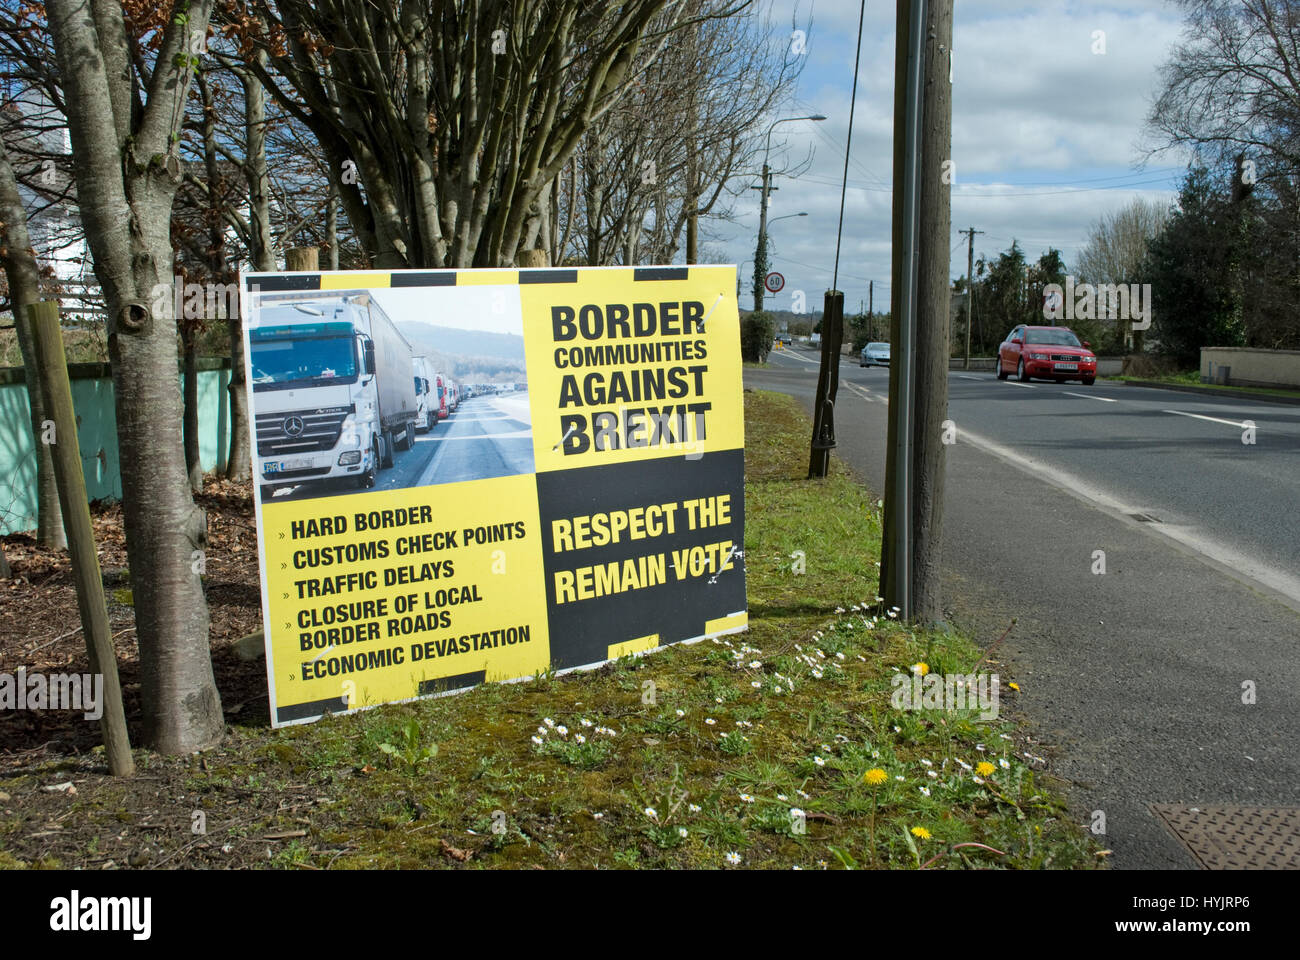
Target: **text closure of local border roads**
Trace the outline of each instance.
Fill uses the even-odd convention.
[[[735,267],[612,268],[244,274],[242,281],[267,666],[273,726],[557,670],[591,668],[617,657],[745,629],[743,415]],[[421,330],[413,322],[428,323],[433,346],[447,326],[518,337],[526,382],[500,386],[439,370],[458,384],[460,411],[418,436],[403,392],[414,384],[410,359],[421,353],[397,330]],[[410,463],[403,487],[388,481]]]

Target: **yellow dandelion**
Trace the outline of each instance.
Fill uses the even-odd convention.
[[[911,828],[911,834],[921,840],[927,840],[931,838],[931,833],[925,828],[920,826]]]
[[[1017,683],[1012,682],[1008,683],[1009,688],[1018,692],[1020,689]]]
[[[878,768],[874,768],[867,771],[864,775],[864,782],[871,786],[878,786],[884,783],[888,780],[888,774],[882,769]]]
[[[919,662],[911,667],[913,673],[919,674],[921,676],[926,676],[930,671],[929,665],[924,662]]]
[[[981,776],[991,776],[995,771],[995,766],[991,763],[987,761],[982,761],[976,765],[976,772]]]

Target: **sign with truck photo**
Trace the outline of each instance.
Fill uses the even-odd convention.
[[[612,268],[244,274],[241,280],[268,679],[273,726],[282,726],[357,709],[555,671],[589,668],[617,657],[745,629],[743,421],[735,267]]]

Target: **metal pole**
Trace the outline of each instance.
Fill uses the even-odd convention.
[[[914,353],[918,283],[917,241],[919,229],[919,156],[923,115],[922,88],[925,42],[926,0],[912,0],[908,39],[909,50],[906,82],[903,205],[903,288],[900,292],[900,342],[898,346],[899,404],[896,446],[895,503],[891,504],[896,529],[894,562],[897,587],[896,605],[900,608],[900,620],[907,621],[912,618],[912,470],[914,379]]]

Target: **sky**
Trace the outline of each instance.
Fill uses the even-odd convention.
[[[952,277],[966,274],[967,243],[957,229],[976,228],[975,255],[997,256],[1016,238],[1031,261],[1053,246],[1061,250],[1067,269],[1072,267],[1093,223],[1139,196],[1173,202],[1186,167],[1186,155],[1167,152],[1151,157],[1143,122],[1157,91],[1158,69],[1182,34],[1182,12],[1164,0],[1131,0],[1109,3],[1062,0],[956,0],[953,51],[953,108]],[[771,118],[824,114],[828,120],[781,123],[772,134],[772,168],[791,168],[815,149],[812,165],[796,178],[777,176],[769,216],[770,262],[786,278],[784,291],[766,299],[768,308],[791,309],[796,291],[804,292],[809,310],[819,310],[832,279],[859,10],[857,0],[771,0],[774,31],[789,35],[792,13],[806,34],[806,63],[789,107]],[[876,311],[889,310],[894,25],[895,2],[867,0],[840,257],[839,288],[845,292],[846,312],[856,312],[874,279]],[[741,265],[742,308],[751,308],[750,280],[758,223],[758,191],[747,191],[735,206],[736,222],[714,225],[701,259],[733,261]],[[800,211],[809,216],[770,221]]]

